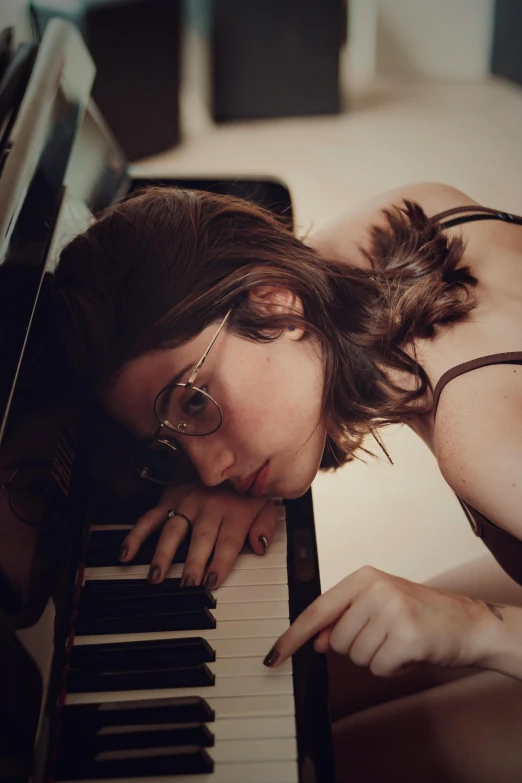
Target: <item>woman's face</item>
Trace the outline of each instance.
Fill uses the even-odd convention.
[[[211,487],[229,481],[237,491],[245,491],[266,496],[290,498],[300,496],[308,489],[319,467],[325,443],[326,431],[321,415],[323,376],[322,360],[316,344],[305,336],[300,329],[286,330],[274,340],[266,343],[256,343],[234,335],[225,328],[219,335],[197,377],[194,385],[204,388],[221,406],[223,418],[221,426],[215,433],[203,437],[175,436],[196,467],[203,483]],[[180,382],[185,383],[215,334],[218,324],[213,324],[184,346],[147,354],[129,362],[123,369],[117,383],[106,396],[105,405],[111,415],[141,438],[151,437],[159,427],[153,408],[156,396],[186,366]]]

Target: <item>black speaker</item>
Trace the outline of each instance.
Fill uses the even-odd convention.
[[[339,55],[346,36],[346,0],[223,0],[217,0],[213,5],[212,53],[213,67],[213,115],[217,122],[247,118],[268,118],[297,115],[334,113],[340,110],[339,81]]]
[[[109,3],[92,7],[86,11],[84,23],[86,42],[98,69],[93,88],[93,97],[129,160],[133,160],[160,152],[178,143],[180,136],[179,107],[181,21],[181,0],[129,0],[125,2]]]

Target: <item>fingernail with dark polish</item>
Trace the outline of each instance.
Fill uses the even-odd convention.
[[[258,541],[262,546],[265,552],[268,546],[268,541],[266,537],[267,536],[261,535],[258,537]]]
[[[128,547],[127,545],[123,545],[121,548],[120,553],[120,560],[124,560],[127,558],[128,554]]]
[[[147,577],[149,582],[154,583],[158,581],[160,577],[161,571],[160,567],[157,565],[152,565],[149,570],[148,577]]]
[[[279,651],[274,646],[269,652],[265,658],[263,664],[268,667],[272,666],[276,662],[279,657]]]
[[[188,576],[182,583],[181,587],[190,587],[195,586],[195,580],[194,576]]]
[[[206,578],[205,582],[205,586],[209,589],[211,590],[215,589],[217,583],[218,577],[217,573],[215,572],[209,572],[209,573]]]

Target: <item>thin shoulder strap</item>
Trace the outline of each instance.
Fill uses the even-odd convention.
[[[458,365],[445,372],[441,377],[436,385],[433,395],[433,402],[431,411],[435,419],[441,392],[448,382],[461,375],[484,366],[499,364],[522,363],[522,351],[518,352],[508,352],[489,355],[465,362]]]
[[[473,222],[481,220],[500,220],[520,225],[522,225],[522,217],[509,213],[477,205],[469,205],[449,209],[430,217],[433,222],[439,222],[441,228],[450,228],[454,226],[469,222]],[[459,217],[448,220],[444,220],[454,215],[462,215]],[[461,214],[471,212],[480,214]]]

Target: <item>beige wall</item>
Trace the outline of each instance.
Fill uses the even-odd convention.
[[[28,4],[27,0],[0,0],[0,30],[10,26],[15,26],[15,43],[22,41],[26,41],[31,39],[31,34],[28,11]]]
[[[350,67],[355,78],[369,79],[376,75],[389,77],[403,81],[474,81],[483,79],[489,73],[493,28],[494,0],[351,0],[349,6]]]

